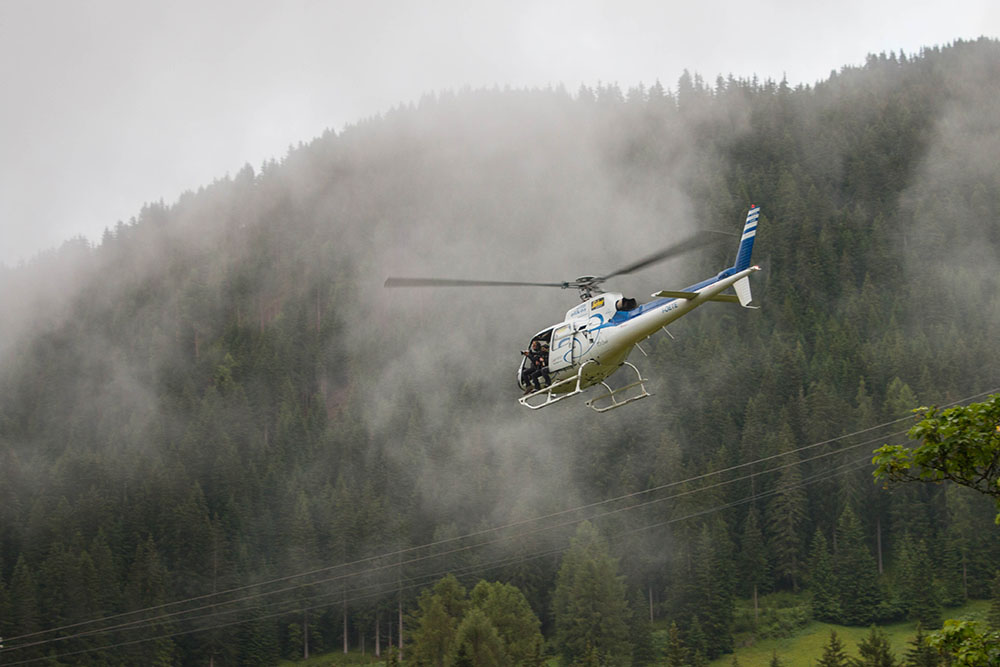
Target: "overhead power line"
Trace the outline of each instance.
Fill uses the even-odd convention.
[[[403,560],[403,555],[530,525],[609,505],[757,465],[878,430],[912,418],[906,416],[843,435],[732,466],[615,497],[560,510],[549,514],[348,562],[284,576],[146,608],[48,629],[7,639],[8,646],[0,649],[0,653],[115,632],[140,630],[167,622],[194,622],[218,616],[248,611],[245,607],[212,612],[215,608],[239,604],[304,588],[371,575],[376,572],[454,555],[506,541],[518,539],[571,526],[588,519],[595,520],[723,486],[850,451],[876,441],[901,435],[905,430],[884,434],[872,439],[782,465],[663,497],[534,528],[508,536],[503,536]],[[328,577],[206,604],[61,636],[10,646],[11,642],[168,609],[192,603],[340,570],[366,565],[370,566]],[[646,530],[746,503],[773,494],[774,490],[722,506],[710,508],[688,516],[650,524],[626,532]],[[957,400],[942,407],[959,404],[999,391],[994,389]],[[249,621],[241,620],[232,623],[174,633],[169,636],[199,632]],[[300,598],[292,601],[276,601],[275,604],[294,604],[294,611],[303,609]],[[421,575],[419,583],[405,586],[402,590],[426,584],[428,575]],[[158,636],[125,642],[120,646],[163,638]],[[801,486],[830,477],[814,475]],[[342,595],[355,592],[341,589],[325,595]],[[851,465],[853,469],[869,463],[867,458]],[[375,564],[393,558],[397,560],[381,564]],[[388,588],[389,593],[397,590],[395,585]],[[288,614],[288,609],[273,615]],[[565,548],[550,550],[556,554]],[[371,595],[385,595],[385,590]],[[527,559],[541,557],[534,554]],[[107,646],[87,650],[101,650]],[[202,610],[210,613],[197,615]],[[317,606],[329,606],[329,602]]]

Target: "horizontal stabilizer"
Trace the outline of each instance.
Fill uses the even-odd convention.
[[[701,295],[699,292],[671,291],[664,290],[651,295],[654,297],[665,297],[670,298],[693,299]],[[739,299],[736,295],[722,294],[717,294],[707,298],[707,300],[714,301],[734,303],[739,303]]]

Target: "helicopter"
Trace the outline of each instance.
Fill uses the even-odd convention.
[[[711,277],[679,290],[662,290],[652,294],[653,300],[641,303],[620,293],[600,291],[600,285],[611,278],[635,271],[711,243],[713,232],[701,232],[630,265],[602,276],[583,276],[571,281],[549,283],[429,278],[387,278],[384,287],[447,287],[518,286],[576,288],[582,302],[568,311],[561,322],[547,327],[533,336],[517,370],[517,383],[524,393],[519,399],[520,405],[537,410],[577,395],[599,383],[604,390],[585,404],[598,412],[605,412],[651,396],[646,387],[648,380],[628,358],[634,347],[646,354],[639,344],[660,330],[669,334],[665,327],[708,301],[736,303],[745,308],[753,308],[749,276],[761,268],[750,264],[760,211],[760,206],[751,205],[744,224],[734,264]],[[615,389],[606,381],[613,373],[627,366],[635,377]],[[723,293],[731,287],[736,294]]]

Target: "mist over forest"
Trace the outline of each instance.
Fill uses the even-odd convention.
[[[469,591],[481,580],[516,586],[538,620],[545,651],[569,664],[584,653],[563,630],[566,554],[613,564],[604,582],[620,593],[623,631],[606,641],[607,664],[654,664],[653,629],[674,623],[687,647],[711,659],[733,651],[734,637],[788,631],[812,618],[854,625],[938,616],[969,599],[989,599],[1000,551],[990,500],[951,485],[875,486],[870,452],[885,442],[904,442],[912,408],[977,400],[1000,387],[1000,115],[1000,42],[984,39],[908,54],[877,54],[812,86],[684,73],[675,84],[441,92],[299,145],[282,157],[219,179],[170,203],[153,202],[94,242],[77,238],[20,266],[0,270],[0,663],[58,657],[59,664],[271,664],[312,651],[388,649],[426,620],[420,594],[450,572]],[[554,282],[606,273],[703,229],[738,232],[751,204],[762,206],[751,281],[758,311],[710,303],[644,343],[630,358],[649,378],[654,397],[600,416],[574,398],[537,412],[517,405],[519,350],[578,301],[575,291],[548,288],[384,290],[388,275]],[[735,238],[604,285],[644,301],[657,290],[683,288],[733,263]],[[788,593],[796,599],[766,624],[755,617],[751,599]],[[935,598],[917,601],[915,570]],[[414,634],[402,652],[422,656]],[[829,582],[815,574],[828,561]]]

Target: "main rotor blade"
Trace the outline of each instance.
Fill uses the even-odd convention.
[[[490,286],[534,286],[568,288],[570,283],[548,283],[526,282],[498,281],[430,278],[405,278],[391,277],[386,279],[383,287],[467,287]]]
[[[721,235],[730,236],[737,236],[731,233],[712,230],[703,230],[680,242],[663,249],[639,261],[620,269],[600,277],[601,282],[612,277],[633,272],[645,267],[694,250],[716,242]]]

